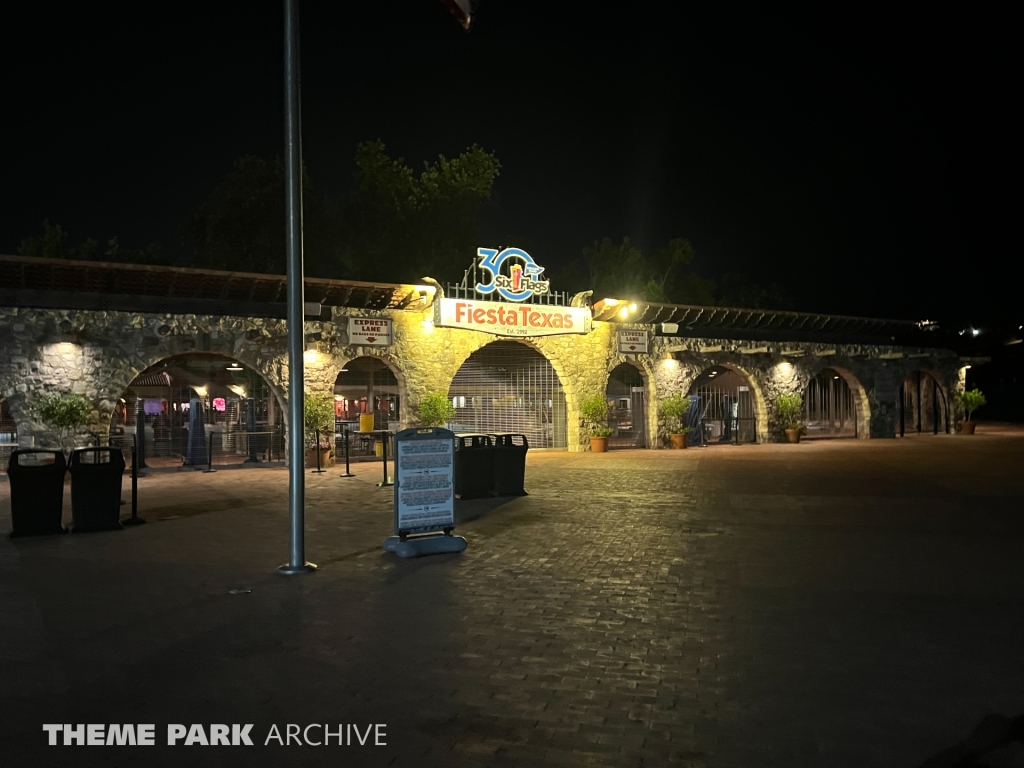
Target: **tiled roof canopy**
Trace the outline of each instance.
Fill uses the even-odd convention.
[[[0,290],[88,293],[250,303],[286,303],[286,276],[189,268],[8,256],[0,256]],[[372,309],[404,309],[421,299],[421,293],[412,285],[336,280],[306,277],[305,282],[305,300],[323,305]]]

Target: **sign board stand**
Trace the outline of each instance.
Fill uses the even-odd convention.
[[[402,557],[416,557],[429,554],[460,552],[466,550],[467,542],[463,537],[450,535],[455,526],[454,505],[454,433],[447,429],[433,427],[402,430],[395,435],[394,506],[394,535],[384,541],[383,548]]]

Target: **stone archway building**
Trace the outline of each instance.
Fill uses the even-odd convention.
[[[238,360],[263,376],[281,402],[286,402],[288,374],[283,277],[185,269],[0,257],[0,386],[24,444],[43,444],[53,437],[33,416],[33,399],[43,392],[73,391],[94,403],[91,430],[105,432],[118,397],[137,374],[162,358],[190,352],[220,353]],[[698,374],[712,365],[732,368],[750,379],[758,414],[758,441],[777,440],[780,430],[773,401],[781,393],[802,392],[815,373],[825,367],[839,369],[859,394],[864,437],[890,437],[897,433],[896,390],[912,371],[926,369],[934,375],[946,400],[963,385],[963,360],[914,324],[804,314],[647,304],[626,306],[611,299],[590,306],[574,304],[593,318],[589,332],[516,337],[539,351],[551,364],[565,389],[568,450],[586,450],[578,406],[587,395],[605,392],[610,371],[625,361],[639,368],[647,391],[647,435],[650,448],[665,444],[656,404],[669,394],[686,393]],[[456,373],[472,352],[508,336],[435,324],[434,301],[441,294],[428,285],[379,284],[307,279],[306,300],[318,302],[320,313],[307,320],[305,331],[310,343],[303,363],[306,391],[330,394],[344,363],[358,357],[378,357],[394,371],[404,394],[401,426],[416,426],[416,404],[429,392],[447,392]],[[368,318],[390,321],[390,337],[368,344],[357,323]],[[641,332],[645,344],[629,352],[621,343],[621,331]]]

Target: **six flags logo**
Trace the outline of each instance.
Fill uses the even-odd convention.
[[[523,301],[537,294],[546,294],[549,289],[549,281],[538,279],[545,269],[539,266],[527,252],[517,248],[506,248],[500,251],[488,248],[478,248],[479,265],[489,273],[490,282],[476,284],[476,291],[483,294],[489,294],[497,291],[500,296],[509,301]],[[515,260],[509,266],[507,275],[501,272],[503,264],[510,259]]]

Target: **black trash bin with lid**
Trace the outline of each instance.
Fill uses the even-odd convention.
[[[61,524],[65,474],[67,467],[64,455],[60,450],[18,449],[11,454],[7,471],[11,488],[12,537],[66,533]]]
[[[122,479],[125,467],[124,457],[120,448],[108,446],[104,447],[75,449],[71,454],[69,468],[72,478],[71,488],[72,506],[72,532],[115,530],[123,527],[119,521]]]
[[[494,495],[493,486],[493,467],[494,455],[493,442],[490,435],[475,433],[455,434],[454,476],[455,496],[459,499],[466,499],[490,497]]]
[[[500,497],[528,495],[524,488],[525,480],[525,462],[528,449],[528,441],[525,435],[517,433],[500,433],[491,435],[494,440],[494,478],[493,482],[495,495]]]

